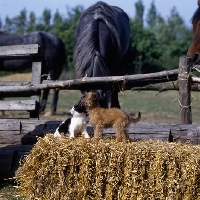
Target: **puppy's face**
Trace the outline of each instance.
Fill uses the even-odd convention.
[[[98,95],[96,93],[92,92],[90,92],[86,93],[86,94],[82,99],[83,106],[84,104],[86,107],[90,107],[94,105],[97,105],[98,103]]]

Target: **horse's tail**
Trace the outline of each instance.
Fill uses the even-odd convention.
[[[109,30],[112,34],[117,42],[119,50],[121,47],[120,37],[119,34],[117,30],[118,25],[116,24],[114,18],[115,20],[115,17],[113,13],[113,10],[106,4],[103,5],[105,6],[99,6],[99,7],[96,11],[94,15],[94,20],[99,21],[103,21],[107,26]]]
[[[106,65],[104,60],[99,51],[98,46],[99,43],[98,38],[98,30],[98,25],[99,21],[105,23],[109,30],[112,34],[116,40],[118,45],[118,49],[120,49],[120,41],[115,22],[112,15],[112,11],[110,7],[105,4],[105,6],[98,5],[97,4],[96,9],[91,8],[91,11],[89,8],[88,12],[92,13],[92,18],[88,25],[86,26],[84,30],[79,31],[76,35],[76,40],[74,48],[74,58],[75,68],[77,75],[78,79],[79,78],[86,76],[92,77],[99,76],[107,76],[111,75]],[[82,19],[86,13],[87,15],[87,11],[82,15]]]

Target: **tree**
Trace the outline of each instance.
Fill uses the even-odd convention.
[[[35,27],[36,25],[36,16],[34,12],[30,12],[29,17],[29,19],[27,25],[27,32],[31,32],[37,29]]]
[[[153,0],[150,7],[150,9],[148,11],[146,20],[147,24],[147,27],[151,29],[152,30],[154,30],[156,26],[157,11]]]
[[[56,24],[53,28],[56,30],[63,30],[58,33],[58,36],[61,38],[65,45],[66,55],[66,62],[70,70],[73,70],[73,54],[74,40],[76,25],[79,18],[84,9],[82,6],[76,6],[75,8],[69,9],[67,6],[67,17],[59,27],[58,28]]]
[[[46,28],[45,27],[46,31],[48,31],[50,30],[51,18],[51,10],[50,10],[46,8],[43,12],[43,21]]]
[[[24,33],[27,31],[27,12],[25,8],[21,11],[20,10],[20,14],[12,19],[12,24],[13,22],[14,27],[12,31],[17,34]]]
[[[68,14],[67,22],[69,27],[73,29],[77,28],[76,27],[76,24],[81,14],[84,10],[83,6],[76,6],[76,7],[71,9],[71,11],[67,6],[67,16]]]
[[[11,19],[7,16],[6,15],[5,22],[5,23],[3,27],[4,27],[4,31],[10,33],[12,32],[13,28],[13,24]]]
[[[173,69],[178,67],[179,57],[187,54],[187,51],[189,47],[189,43],[191,42],[192,38],[192,31],[185,24],[183,20],[178,13],[175,7],[171,10],[169,17],[165,20],[159,15],[157,15],[157,25],[155,29],[155,33],[157,41],[159,42],[160,52],[162,56],[161,56],[160,60],[162,64],[165,69]]]
[[[131,28],[131,35],[132,43],[131,47],[132,55],[132,69],[135,69],[131,72],[134,73],[147,73],[154,72],[162,70],[162,68],[159,62],[160,55],[159,46],[155,36],[153,32],[148,29],[143,27],[141,24],[134,20],[131,20],[130,26]]]
[[[143,25],[143,20],[144,10],[144,6],[142,0],[137,0],[139,1],[135,3],[135,9],[136,13],[135,16],[135,20],[138,24],[139,23]]]
[[[57,9],[56,12],[54,15],[53,20],[53,24],[57,24],[62,23],[62,17]]]

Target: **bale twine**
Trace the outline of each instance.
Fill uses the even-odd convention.
[[[117,142],[113,139],[103,139],[98,141],[88,140],[81,137],[72,140],[65,136],[60,139],[54,138],[52,134],[48,134],[43,138],[39,138],[37,143],[30,153],[22,163],[18,171],[19,173],[16,179],[18,186],[19,195],[29,200],[41,199],[78,200],[88,200],[92,199],[99,200],[103,199],[110,200],[118,199],[119,200],[168,199],[172,200],[195,199],[200,199],[200,147],[178,143],[158,142],[154,141],[124,142]]]

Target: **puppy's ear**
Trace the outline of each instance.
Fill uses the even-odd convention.
[[[92,93],[92,97],[93,101],[97,101],[98,99],[98,95],[96,93]]]
[[[86,91],[82,91],[81,89],[81,93],[83,94],[84,97],[88,92]]]

